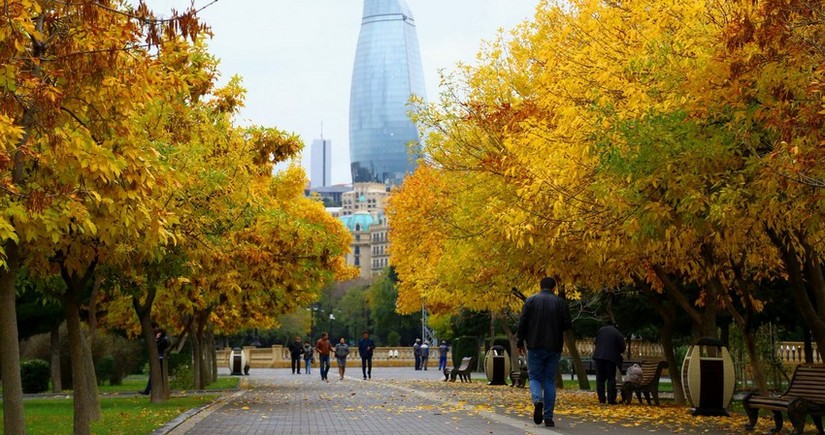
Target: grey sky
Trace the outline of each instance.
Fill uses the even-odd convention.
[[[221,0],[202,11],[202,18],[213,28],[214,36],[209,44],[211,52],[221,60],[221,84],[233,75],[240,75],[248,92],[246,105],[241,114],[240,123],[270,126],[299,134],[306,144],[305,155],[312,140],[320,137],[322,122],[324,137],[333,141],[332,183],[346,183],[350,182],[348,140],[349,89],[363,3],[359,0]],[[473,62],[483,40],[493,40],[499,27],[508,30],[532,16],[539,0],[406,0],[416,21],[428,96],[432,102],[438,94],[438,70],[443,69],[451,70],[458,61]],[[189,4],[189,0],[148,0],[149,5],[162,14],[172,8],[182,9]],[[196,5],[206,4],[207,0],[197,0]]]

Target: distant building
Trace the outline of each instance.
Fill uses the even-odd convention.
[[[310,183],[311,187],[325,187],[331,185],[331,140],[325,139],[317,139],[312,142],[310,153],[311,160],[310,165]]]
[[[340,219],[353,235],[353,239],[351,252],[347,255],[347,263],[359,267],[361,278],[369,278],[379,273],[389,265],[388,243],[387,236],[388,229],[387,220],[384,214],[385,203],[389,193],[384,185],[379,183],[354,183],[352,191],[344,193],[342,197],[342,208],[338,211]]]
[[[328,209],[333,208],[342,208],[343,194],[352,191],[353,189],[352,185],[348,184],[336,184],[338,185],[315,187],[310,187],[305,190],[305,196],[317,195]],[[338,217],[335,213],[333,216]]]
[[[408,116],[410,96],[414,94],[423,98],[425,94],[424,77],[415,23],[410,10],[404,0],[364,0],[362,21],[353,70],[350,103],[349,143],[352,179],[353,183],[368,183],[375,182],[391,186],[399,184],[407,174],[414,170],[416,145],[410,154],[409,144],[417,144],[419,140],[417,129]]]

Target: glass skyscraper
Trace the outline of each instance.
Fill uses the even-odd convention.
[[[419,141],[417,129],[407,115],[410,95],[425,96],[423,71],[414,19],[404,0],[364,0],[363,16],[354,65],[351,89],[349,135],[352,179],[353,183],[366,182],[377,182],[389,185],[400,184],[406,174],[414,169],[416,156],[419,147],[415,144],[411,155],[408,145]]]

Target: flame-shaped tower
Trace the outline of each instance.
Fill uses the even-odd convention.
[[[414,19],[404,0],[365,0],[362,21],[355,59],[351,86],[349,139],[352,177],[353,183],[364,182],[378,182],[390,185],[400,184],[406,174],[414,170],[419,138],[416,127],[407,115],[411,94],[425,97],[425,88],[419,47]],[[408,145],[414,143],[411,154]]]

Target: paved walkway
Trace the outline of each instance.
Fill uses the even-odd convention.
[[[172,435],[189,434],[314,434],[341,433],[374,435],[437,433],[460,434],[578,434],[609,433],[619,435],[650,432],[644,430],[568,421],[562,416],[556,419],[557,427],[553,429],[534,425],[530,418],[517,418],[492,411],[480,411],[463,403],[439,398],[436,394],[411,389],[399,384],[398,380],[439,379],[439,371],[416,371],[410,368],[374,368],[372,380],[361,380],[360,367],[350,367],[346,378],[339,380],[337,368],[332,367],[328,382],[321,381],[317,368],[310,374],[292,375],[289,369],[253,369],[250,376],[242,378],[246,388],[223,397],[220,401],[205,408],[186,413],[155,433]]]

